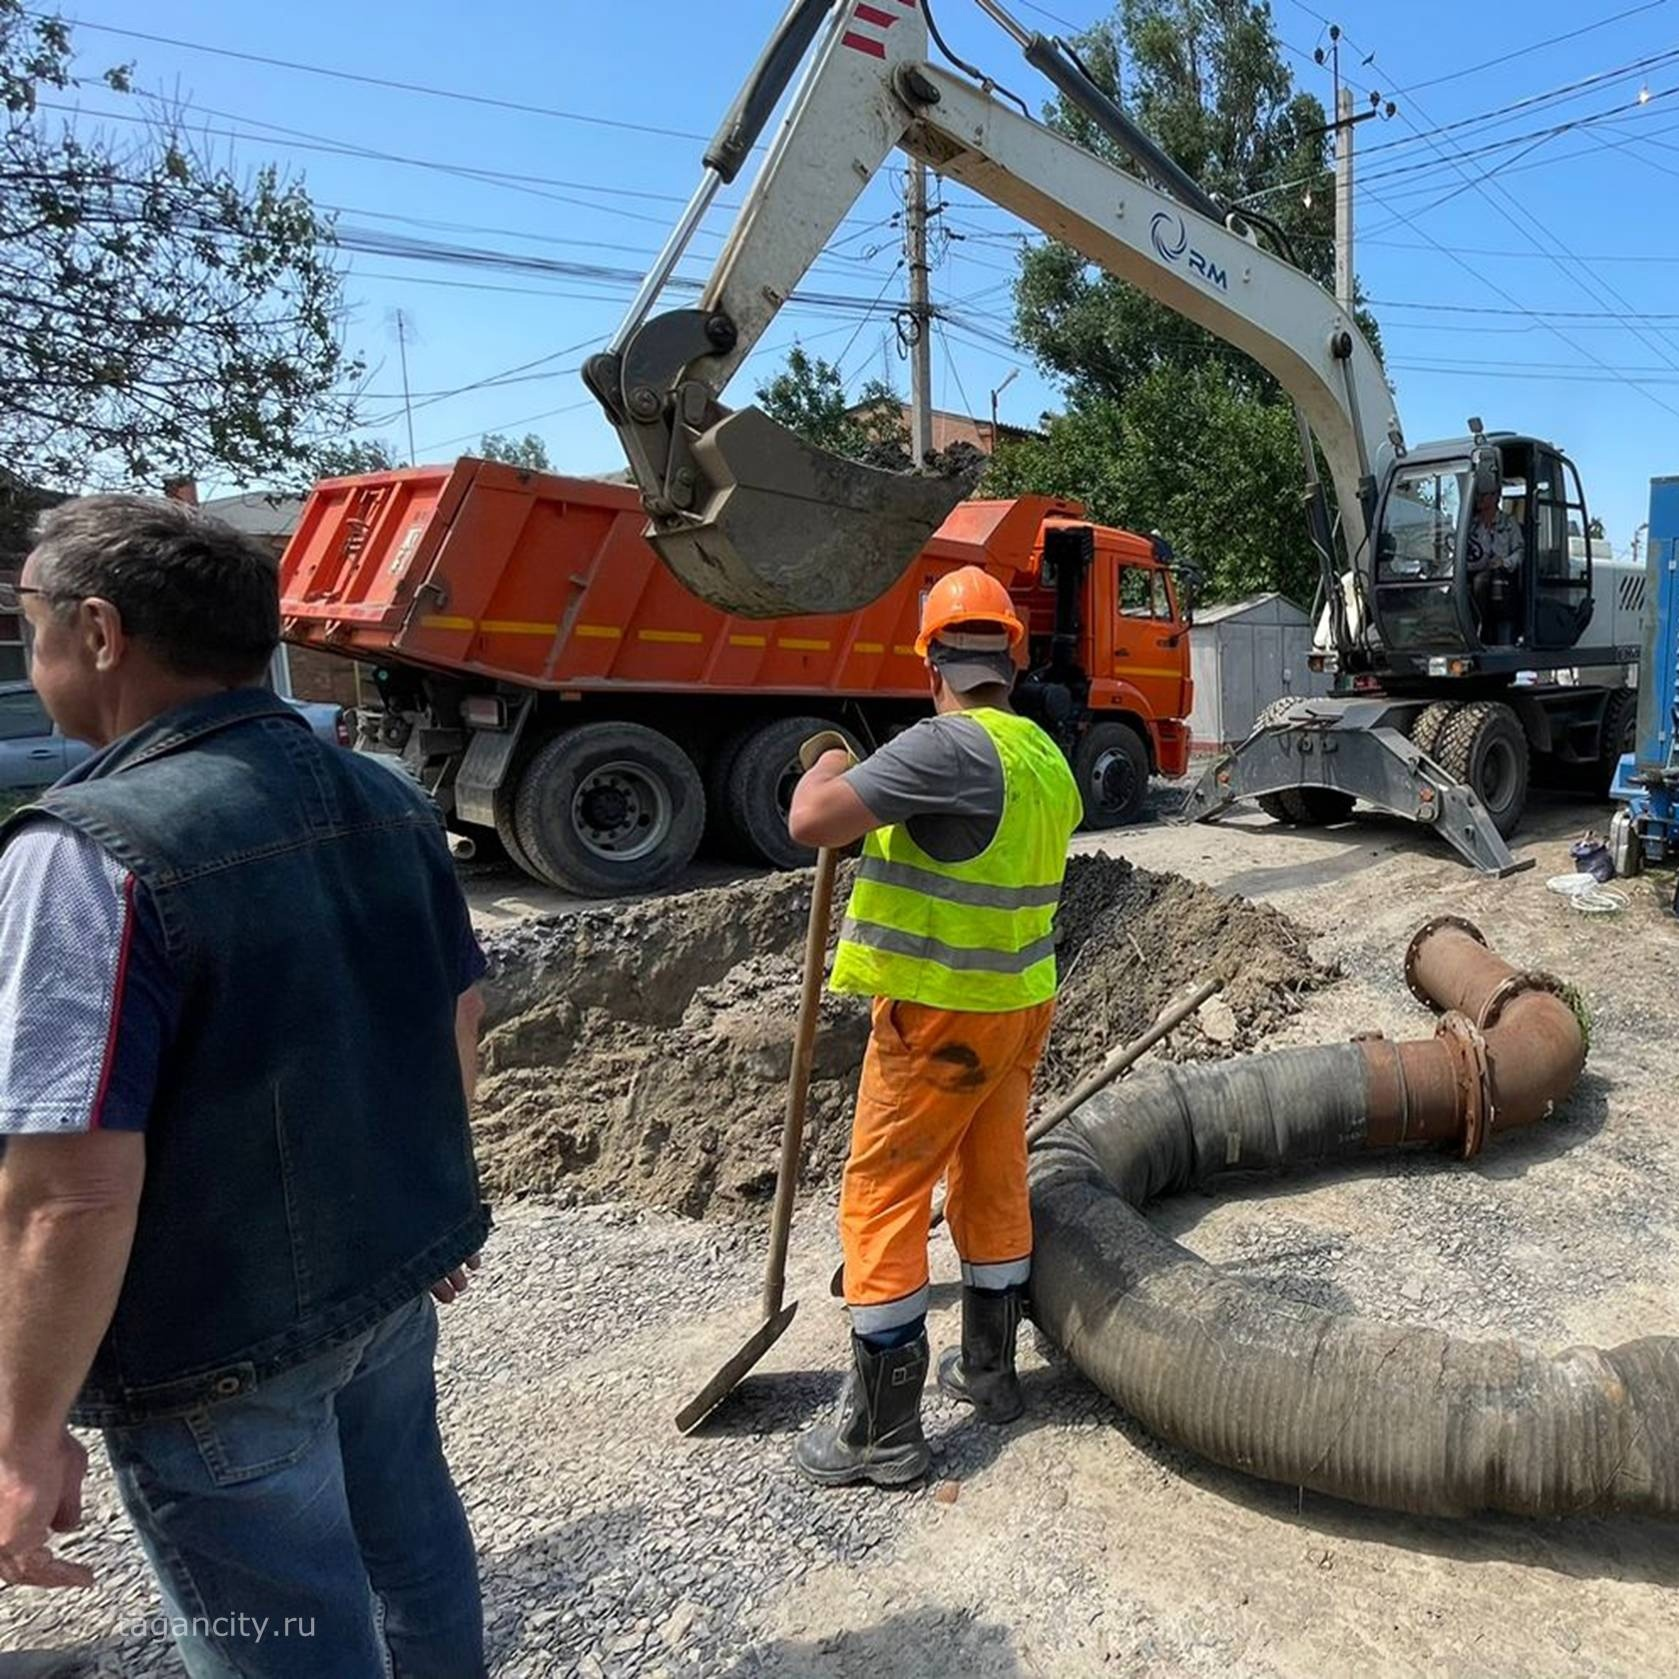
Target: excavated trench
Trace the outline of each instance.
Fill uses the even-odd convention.
[[[1191,981],[1217,976],[1224,991],[1168,1041],[1165,1062],[1084,1103],[1033,1159],[1035,1316],[1087,1376],[1155,1435],[1245,1472],[1387,1508],[1455,1516],[1492,1508],[1532,1516],[1592,1511],[1679,1515],[1679,1338],[1551,1353],[1507,1339],[1474,1341],[1279,1297],[1201,1260],[1148,1222],[1148,1202],[1238,1173],[1319,1164],[1410,1144],[1477,1153],[1498,1131],[1539,1121],[1570,1093],[1585,1058],[1584,1024],[1562,985],[1503,963],[1474,929],[1449,918],[1420,932],[1407,957],[1406,980],[1443,1018],[1434,1038],[1394,1044],[1380,1038],[1243,1056],[1333,972],[1311,959],[1302,930],[1278,913],[1096,855],[1073,860],[1057,925],[1064,986],[1035,1100],[1053,1102]],[[478,1120],[480,1156],[491,1195],[630,1199],[696,1216],[757,1218],[771,1195],[797,1000],[809,876],[785,876],[522,924],[487,940],[489,1009]],[[817,1041],[803,1174],[807,1188],[833,1183],[842,1167],[868,1011],[860,1000],[826,997]]]
[[[527,922],[488,937],[487,1020],[477,1131],[487,1189],[497,1199],[536,1194],[562,1199],[627,1199],[695,1216],[758,1217],[772,1193],[797,1002],[811,876],[801,872]],[[1063,982],[1056,1023],[1037,1086],[1040,1104],[1065,1093],[1115,1045],[1138,1035],[1173,994],[1197,978],[1224,980],[1223,993],[1169,1041],[1169,1056],[1210,1059],[1254,1046],[1332,973],[1311,960],[1302,930],[1277,913],[1103,855],[1072,860],[1057,925]],[[828,996],[822,1002],[802,1173],[807,1188],[835,1183],[843,1163],[869,1012],[860,999]]]

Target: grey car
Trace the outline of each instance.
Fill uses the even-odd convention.
[[[56,730],[33,687],[26,681],[0,682],[0,791],[23,792],[47,787],[91,754],[86,744],[68,739]]]
[[[56,729],[34,689],[27,681],[0,681],[0,792],[19,793],[44,789],[90,755],[91,749],[83,743],[68,739]],[[334,704],[305,702],[290,698],[289,702],[305,717],[318,738],[347,747],[351,740],[344,709]]]

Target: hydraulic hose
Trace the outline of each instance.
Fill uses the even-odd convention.
[[[1283,1300],[1223,1273],[1153,1229],[1139,1211],[1153,1199],[1236,1173],[1344,1159],[1375,1149],[1429,1142],[1473,1155],[1489,1134],[1537,1121],[1570,1092],[1585,1063],[1583,1027],[1555,981],[1503,963],[1470,924],[1449,918],[1422,929],[1406,956],[1411,987],[1444,1014],[1434,1039],[1394,1044],[1374,1035],[1343,1045],[1285,1051],[1143,1076],[1093,1098],[1039,1148],[1031,1168],[1035,1243],[1032,1291],[1036,1321],[1099,1387],[1158,1437],[1245,1472],[1374,1506],[1422,1514],[1465,1515],[1490,1509],[1537,1517],[1587,1511],[1679,1515],[1679,1339],[1664,1337],[1549,1354],[1508,1339],[1477,1342]]]

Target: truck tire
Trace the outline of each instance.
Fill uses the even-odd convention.
[[[1088,831],[1108,830],[1136,820],[1148,794],[1150,768],[1148,751],[1139,733],[1128,724],[1116,721],[1100,721],[1087,728],[1073,753],[1072,768],[1084,805],[1083,828]]]
[[[1602,799],[1609,800],[1621,757],[1636,750],[1638,700],[1636,689],[1620,688],[1611,692],[1607,698],[1600,741],[1600,754],[1593,786],[1594,792]]]
[[[1428,758],[1437,759],[1441,735],[1446,725],[1459,708],[1461,702],[1437,701],[1428,705],[1413,719],[1409,731],[1409,738]]]
[[[728,803],[728,787],[734,764],[746,742],[761,725],[753,724],[732,730],[720,739],[706,761],[703,777],[707,809],[702,848],[708,855],[741,862],[752,857],[746,838],[732,818]]]
[[[542,874],[525,851],[519,839],[515,812],[517,775],[513,773],[496,792],[493,803],[495,835],[510,861],[523,872],[535,879],[543,880]]]
[[[519,846],[538,877],[561,889],[593,898],[653,889],[674,878],[694,857],[705,822],[705,794],[697,768],[681,747],[660,732],[632,723],[594,722],[567,729],[539,747],[522,772],[514,804],[514,829]]]
[[[741,742],[729,767],[724,797],[729,827],[739,836],[750,859],[783,870],[808,866],[815,861],[815,850],[793,842],[787,830],[789,802],[800,773],[799,750],[805,740],[826,730],[838,730],[856,754],[859,749],[855,737],[825,717],[795,716],[776,719],[753,728]]]
[[[1520,720],[1509,705],[1496,701],[1479,701],[1461,705],[1447,721],[1441,733],[1436,756],[1442,768],[1474,791],[1500,835],[1507,838],[1516,830],[1525,806],[1530,767],[1529,742]]]

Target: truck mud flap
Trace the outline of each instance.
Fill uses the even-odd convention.
[[[1376,808],[1432,828],[1467,861],[1485,873],[1502,877],[1533,867],[1533,860],[1516,860],[1477,797],[1386,721],[1389,708],[1375,703],[1315,714],[1308,702],[1297,714],[1255,734],[1206,770],[1190,791],[1179,818],[1191,822],[1214,821],[1239,801],[1297,788],[1319,787],[1340,791]]]
[[[495,827],[495,796],[507,778],[526,721],[532,709],[533,699],[527,694],[514,709],[504,729],[475,729],[462,757],[453,786],[455,816],[458,820],[486,827]]]

